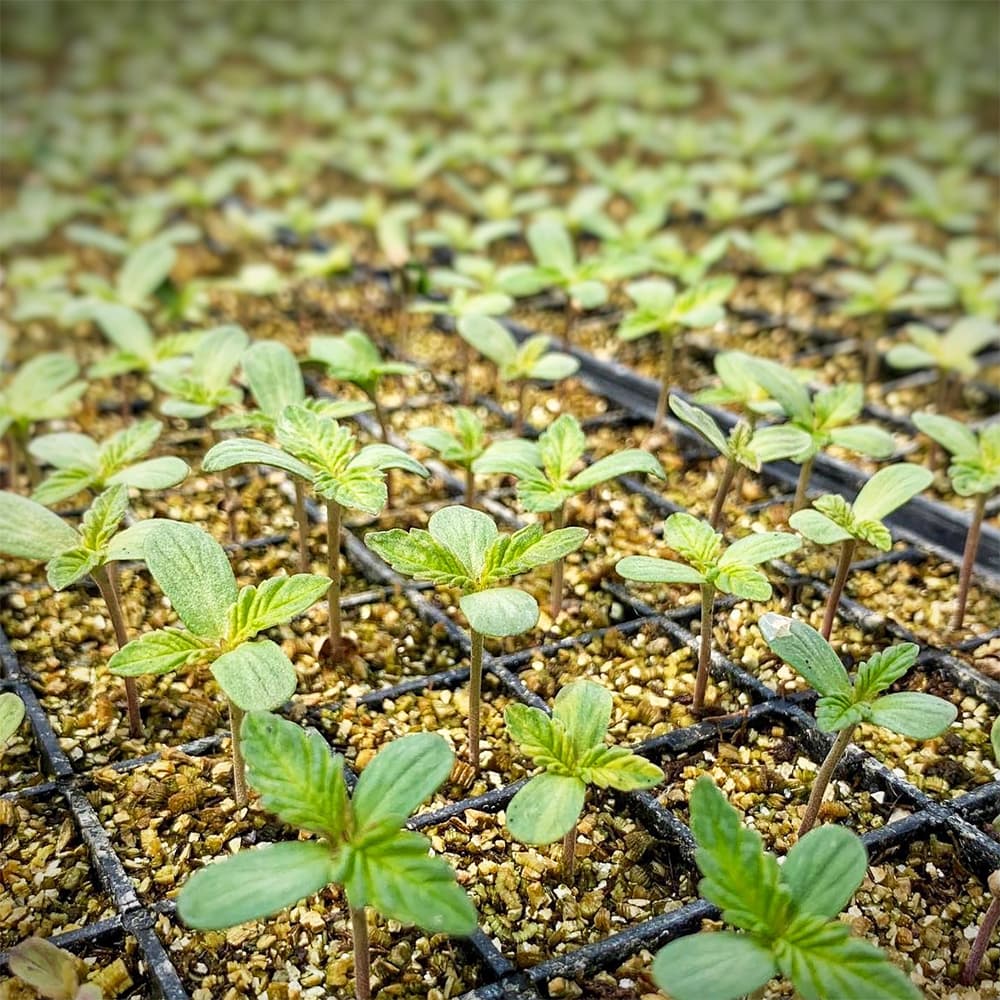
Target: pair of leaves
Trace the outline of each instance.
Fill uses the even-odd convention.
[[[919,649],[914,643],[903,643],[876,654],[860,665],[853,682],[829,642],[808,624],[768,612],[759,620],[760,629],[767,644],[783,661],[794,667],[820,696],[817,706],[817,722],[822,730],[828,732],[838,731],[862,722],[869,722],[914,739],[929,739],[939,735],[956,719],[957,711],[954,705],[938,697],[918,692],[882,693],[908,672],[918,657]]]
[[[625,748],[606,746],[605,740],[612,709],[612,695],[603,686],[584,679],[562,687],[555,700],[551,717],[540,709],[512,703],[504,713],[509,734],[544,772],[534,777],[516,793],[506,811],[507,825],[517,840],[531,844],[547,844],[562,838],[579,819],[588,785],[627,791],[651,787],[664,778],[661,769]]]
[[[304,574],[272,579],[258,587],[248,586],[240,590],[224,550],[210,535],[193,525],[157,519],[143,540],[143,554],[152,575],[188,630],[168,628],[146,633],[116,652],[108,663],[112,673],[123,676],[167,673],[185,666],[210,662],[213,675],[233,703],[247,711],[271,709],[289,699],[297,683],[294,668],[278,645],[267,639],[251,641],[260,631],[282,624],[309,609],[330,587],[327,576]]]
[[[913,418],[914,424],[951,454],[953,460],[947,471],[955,492],[961,496],[989,494],[1000,488],[1000,423],[992,423],[984,427],[977,433],[958,421],[945,416],[928,413],[916,413]]]
[[[428,733],[414,734],[389,743],[362,772],[351,798],[347,795],[343,757],[332,753],[320,734],[269,714],[252,712],[243,719],[242,734],[249,783],[260,792],[263,806],[287,822],[325,839],[275,844],[243,852],[203,868],[188,880],[178,899],[178,914],[187,925],[199,929],[225,928],[272,915],[333,883],[343,885],[353,910],[371,906],[384,916],[434,933],[471,934],[476,928],[475,910],[445,861],[430,856],[427,838],[402,829],[411,812],[437,789],[453,768],[453,753],[440,736]]]
[[[162,422],[150,419],[140,421],[114,434],[100,444],[87,435],[73,432],[61,432],[40,436],[31,442],[29,450],[35,458],[54,467],[56,471],[48,476],[33,492],[32,499],[49,506],[69,498],[84,490],[119,484],[139,489],[162,489],[175,486],[187,476],[190,469],[182,459],[171,456],[143,460],[154,445],[162,430]]]
[[[142,314],[125,305],[103,301],[90,308],[89,315],[115,349],[93,364],[88,370],[90,378],[108,378],[131,372],[181,371],[182,359],[193,352],[204,335],[202,331],[173,334],[156,338]]]
[[[714,362],[715,372],[720,381],[720,386],[700,391],[693,397],[696,402],[712,405],[736,406],[754,414],[773,416],[782,415],[782,408],[753,377],[753,368],[747,362],[752,360],[752,356],[740,351],[727,351],[716,354]]]
[[[310,339],[307,361],[323,364],[331,377],[355,384],[370,397],[374,398],[380,380],[383,376],[412,374],[415,370],[412,365],[383,359],[376,346],[364,332],[358,329],[352,329],[339,336],[315,336]]]
[[[706,279],[678,293],[673,283],[665,279],[651,278],[629,284],[625,289],[636,304],[636,308],[626,313],[616,332],[621,340],[630,341],[655,332],[671,334],[682,328],[703,328],[713,326],[725,316],[724,303],[735,287],[735,279],[729,276]]]
[[[664,527],[664,537],[668,545],[685,559],[686,563],[646,556],[629,556],[617,562],[616,569],[623,578],[645,583],[685,583],[711,586],[718,590],[750,600],[768,600],[773,590],[767,577],[754,567],[800,548],[801,539],[789,533],[781,532],[754,533],[736,541],[723,550],[723,536],[713,530],[708,523],[686,513],[678,512],[667,518]]]
[[[755,430],[741,420],[731,430],[727,437],[712,417],[705,411],[692,406],[679,396],[671,395],[669,399],[670,408],[681,421],[699,434],[729,460],[756,472],[760,470],[762,463],[773,461],[801,453],[810,446],[811,440],[808,434],[801,429],[790,425],[772,426]]]
[[[976,355],[992,344],[996,344],[1000,333],[996,325],[981,317],[967,316],[955,323],[943,334],[923,325],[911,324],[905,330],[909,341],[895,346],[887,353],[886,360],[892,367],[905,370],[929,368],[955,373],[972,378],[980,370]]]
[[[197,419],[205,416],[221,406],[239,403],[242,393],[231,381],[248,344],[248,336],[240,326],[228,325],[210,330],[201,336],[184,371],[162,370],[153,373],[154,384],[170,396],[161,404],[161,413],[183,419]]]
[[[826,1000],[833,997],[864,997],[868,1000],[918,1000],[920,994],[906,976],[869,943],[851,936],[848,927],[836,918],[862,882],[868,858],[860,838],[842,827],[824,826],[811,831],[795,844],[780,867],[777,858],[764,850],[760,834],[741,825],[739,815],[708,777],[700,778],[691,795],[691,827],[697,843],[696,862],[704,877],[698,887],[703,896],[723,910],[723,919],[741,930],[690,935],[669,943],[656,956],[652,972],[658,984],[676,1000],[732,1000],[758,989],[779,973],[787,977],[806,1000]]]
[[[517,477],[517,497],[526,510],[536,513],[551,512],[562,508],[567,499],[623,475],[643,473],[663,479],[665,474],[658,460],[650,453],[641,449],[628,449],[593,462],[573,477],[572,472],[584,455],[587,440],[579,423],[573,415],[563,414],[539,436],[537,446],[525,441],[518,446],[506,441],[505,447],[493,449],[475,462],[474,469],[477,473],[509,474]]]
[[[453,463],[463,469],[470,469],[474,462],[482,456],[487,447],[487,436],[485,426],[475,412],[465,407],[456,407],[452,412],[455,429],[453,434],[441,428],[428,426],[415,429],[408,434],[411,440],[437,453],[444,461]]]
[[[892,545],[891,533],[882,520],[929,486],[934,476],[929,470],[911,463],[900,463],[882,469],[875,473],[861,489],[852,505],[838,495],[824,495],[813,502],[813,509],[800,510],[791,515],[789,522],[794,529],[816,544],[829,545],[852,539],[870,544],[886,552]]]
[[[473,630],[484,635],[499,637],[520,634],[535,626],[539,612],[533,596],[516,588],[494,586],[531,569],[558,560],[579,548],[588,533],[582,528],[564,528],[545,533],[540,525],[530,525],[510,535],[501,535],[493,519],[484,513],[461,505],[456,505],[434,512],[428,523],[428,529],[397,529],[368,533],[365,543],[398,572],[416,579],[459,588],[463,593],[459,604]]]
[[[481,315],[469,315],[459,320],[457,327],[460,336],[481,354],[496,365],[502,381],[513,381],[531,379],[542,381],[558,381],[575,374],[579,367],[579,361],[571,355],[556,351],[549,351],[550,338],[543,335],[532,336],[520,344],[508,330],[493,318]]]
[[[74,381],[79,371],[76,361],[70,356],[58,353],[45,353],[35,357],[20,367],[7,384],[0,391],[0,437],[13,425],[21,431],[36,422],[67,417],[86,388],[86,382]]]

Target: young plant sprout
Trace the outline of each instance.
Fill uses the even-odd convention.
[[[404,363],[385,360],[369,337],[360,329],[351,329],[339,336],[315,336],[310,339],[307,361],[322,364],[330,377],[352,383],[364,392],[374,407],[383,442],[388,443],[389,437],[388,425],[379,397],[379,385],[383,377],[407,375],[415,372],[414,366]]]
[[[719,322],[725,314],[724,304],[735,286],[735,279],[727,276],[710,278],[679,292],[669,280],[652,278],[629,284],[626,289],[636,307],[625,314],[617,331],[618,338],[628,342],[653,333],[659,333],[661,340],[661,386],[653,427],[654,434],[661,431],[666,413],[668,395],[674,375],[674,357],[676,340],[684,329],[710,327]]]
[[[802,540],[790,533],[780,532],[753,533],[723,548],[723,536],[713,530],[708,523],[686,513],[678,512],[667,518],[664,524],[664,538],[668,546],[684,558],[684,563],[648,556],[629,556],[617,562],[616,569],[623,578],[644,583],[668,583],[697,584],[701,591],[701,632],[699,656],[692,710],[696,715],[703,712],[711,658],[715,595],[717,591],[749,600],[766,601],[771,597],[772,587],[766,576],[757,567],[761,564],[798,549]]]
[[[437,790],[453,769],[453,753],[443,738],[433,733],[412,734],[391,742],[366,766],[349,796],[342,755],[332,753],[321,734],[265,712],[248,712],[241,725],[249,782],[260,794],[262,807],[290,825],[314,834],[317,838],[268,844],[227,857],[196,872],[185,884],[178,898],[178,915],[187,926],[199,930],[223,929],[268,917],[333,884],[344,889],[351,914],[355,972],[355,994],[358,1000],[371,1000],[367,907],[388,919],[415,925],[432,934],[470,935],[477,929],[475,909],[446,861],[429,855],[430,843],[424,835],[404,829],[411,812]]]
[[[903,370],[930,369],[938,374],[938,409],[947,409],[951,401],[953,387],[960,386],[961,377],[975,377],[980,367],[976,355],[992,344],[997,345],[1000,329],[994,324],[980,317],[965,317],[955,323],[944,333],[939,333],[931,328],[920,324],[910,324],[904,329],[909,341],[892,346],[885,358],[891,367]]]
[[[860,838],[844,827],[826,826],[814,831],[795,844],[781,864],[776,856],[764,850],[761,834],[742,825],[738,813],[707,775],[696,781],[690,800],[691,828],[697,845],[696,862],[703,876],[699,884],[699,894],[722,910],[722,921],[739,929],[697,933],[672,940],[655,955],[652,977],[675,1000],[730,1000],[755,995],[778,974],[790,980],[798,994],[810,1000],[840,1000],[847,997],[886,1000],[919,1000],[921,994],[906,976],[869,943],[852,935],[847,925],[837,918],[864,879],[869,859]]]
[[[977,433],[960,422],[942,415],[918,412],[912,419],[917,428],[949,452],[952,458],[948,473],[954,492],[963,497],[976,497],[971,523],[968,529],[961,567],[958,594],[951,624],[952,628],[959,629],[963,626],[969,590],[978,547],[987,499],[1000,488],[1000,423],[993,423],[984,427]]]
[[[386,470],[398,468],[426,478],[429,474],[424,466],[396,447],[380,443],[359,447],[355,435],[344,426],[306,406],[288,405],[283,410],[274,429],[279,448],[253,439],[235,438],[220,442],[207,453],[202,467],[207,471],[219,471],[243,464],[273,466],[310,485],[326,504],[329,578],[327,658],[336,659],[342,654],[343,642],[340,607],[341,593],[340,551],[342,540],[342,518],[344,510],[358,510],[376,517],[387,504]],[[300,536],[308,534],[308,520],[304,507],[297,509]]]
[[[724,406],[733,406],[743,411],[750,426],[754,427],[759,416],[780,416],[783,412],[780,405],[753,378],[752,370],[747,363],[752,356],[740,351],[725,351],[717,353],[714,360],[715,372],[720,381],[720,385],[699,391],[692,397],[695,402],[707,405]]]
[[[0,750],[11,739],[21,725],[25,715],[25,707],[21,698],[13,692],[0,693]]]
[[[339,420],[373,409],[371,403],[358,400],[317,399],[307,396],[299,364],[294,355],[285,345],[272,341],[259,341],[244,352],[241,362],[243,372],[258,409],[229,414],[213,422],[213,430],[231,430],[258,429],[274,436],[278,422],[287,405],[301,406],[321,416]],[[310,567],[308,544],[309,523],[305,505],[304,483],[300,476],[292,475],[295,494],[295,508],[298,531],[300,572],[308,572]]]
[[[909,309],[958,311],[996,321],[1000,306],[1000,255],[990,253],[988,247],[975,237],[961,237],[950,240],[942,252],[912,243],[901,249],[899,256],[929,272],[918,276],[910,293],[906,297],[906,304]]]
[[[79,370],[77,362],[66,354],[47,353],[36,356],[21,366],[9,381],[0,388],[0,437],[7,436],[8,458],[7,487],[12,490],[17,488],[19,466],[23,462],[32,486],[40,480],[39,471],[26,449],[33,424],[41,421],[62,419],[68,416],[86,388],[86,382],[75,380]],[[0,349],[6,345],[0,338]]]
[[[519,345],[511,333],[497,321],[486,316],[472,315],[460,319],[456,327],[461,337],[497,367],[497,373],[502,383],[519,382],[518,397],[514,426],[515,433],[520,435],[525,423],[525,399],[528,380],[556,382],[574,375],[579,368],[579,361],[571,355],[557,351],[549,351],[550,337],[543,335],[532,336]]]
[[[162,368],[152,374],[154,384],[169,397],[161,403],[160,410],[164,415],[187,420],[197,420],[207,416],[220,407],[239,404],[243,392],[233,384],[233,377],[249,341],[246,332],[239,326],[227,325],[205,332],[200,338],[192,353],[189,364],[178,370]]]
[[[751,253],[767,272],[779,275],[781,283],[779,321],[786,324],[790,318],[789,295],[793,276],[820,267],[830,256],[835,246],[835,241],[829,234],[798,231],[785,235],[761,228],[749,235],[741,231],[733,232],[733,241]]]
[[[630,791],[652,787],[664,779],[662,769],[623,747],[608,746],[605,741],[612,710],[612,695],[606,688],[592,681],[580,680],[564,686],[555,698],[551,717],[540,709],[513,702],[505,711],[505,721],[511,737],[542,771],[516,793],[506,810],[506,823],[512,834],[523,843],[543,845],[563,839],[563,869],[567,881],[572,879],[575,865],[578,821],[583,809],[588,785]]]
[[[472,222],[463,214],[447,211],[443,211],[435,213],[433,228],[416,233],[415,241],[417,245],[446,248],[461,253],[483,253],[492,242],[516,235],[520,230],[520,224],[514,219],[498,220],[489,220],[479,223]]]
[[[828,641],[808,624],[773,613],[766,613],[759,620],[761,632],[770,649],[798,672],[820,696],[815,708],[819,730],[837,735],[814,780],[798,835],[803,837],[816,823],[825,792],[859,724],[869,723],[913,739],[926,740],[940,735],[956,720],[958,710],[951,703],[935,696],[919,692],[883,693],[907,673],[917,660],[919,647],[912,643],[898,644],[874,655],[860,665],[852,679]]]
[[[45,562],[48,582],[54,590],[62,590],[90,574],[98,586],[112,621],[119,650],[128,642],[127,627],[122,610],[115,561],[143,559],[142,543],[153,521],[139,522],[120,532],[118,528],[127,511],[128,494],[125,485],[119,484],[108,488],[96,498],[83,516],[79,529],[72,527],[60,517],[34,501],[12,493],[0,492],[0,554]],[[134,679],[126,678],[125,685],[130,734],[132,738],[141,738],[143,733],[138,692]]]
[[[208,666],[227,699],[231,726],[234,798],[239,808],[247,802],[243,757],[240,742],[240,723],[246,712],[272,710],[291,698],[298,680],[292,663],[273,640],[256,638],[259,633],[287,622],[308,610],[328,589],[331,581],[323,575],[302,574],[268,579],[260,585],[239,587],[223,548],[206,532],[187,523],[156,519],[142,539],[143,556],[152,575],[187,629],[168,628],[147,632],[120,649],[109,661],[111,672],[124,677],[165,674],[183,668]]]
[[[523,573],[562,558],[582,545],[588,531],[575,527],[561,528],[545,534],[540,524],[529,525],[510,535],[501,535],[492,518],[482,512],[458,505],[436,511],[429,519],[428,529],[393,530],[368,533],[364,542],[399,573],[460,590],[459,605],[471,628],[468,761],[478,772],[480,733],[480,698],[484,636],[503,637],[519,635],[534,627],[540,614],[536,600],[524,590],[498,585]]]
[[[161,434],[163,424],[159,421],[150,419],[140,421],[113,434],[101,444],[87,435],[73,432],[59,432],[36,437],[29,446],[30,454],[40,462],[54,467],[55,471],[46,477],[33,491],[31,499],[48,506],[70,498],[87,489],[96,493],[119,483],[128,487],[143,490],[157,490],[175,486],[185,479],[190,469],[184,461],[174,456],[145,459]]]
[[[814,543],[825,546],[839,543],[841,547],[837,571],[829,593],[821,631],[824,638],[829,639],[840,598],[843,592],[857,545],[867,543],[882,551],[888,551],[893,543],[889,528],[883,522],[886,517],[925,489],[933,481],[933,474],[923,467],[909,463],[900,463],[879,470],[864,485],[852,504],[837,494],[826,494],[814,500],[811,509],[798,510],[790,516],[790,526]]]
[[[75,956],[40,937],[31,937],[21,942],[9,952],[8,963],[11,972],[23,982],[34,989],[38,995],[46,1000],[103,1000],[104,993],[98,984],[81,982],[78,970],[78,961]]]
[[[141,311],[152,307],[152,296],[168,279],[176,260],[176,249],[171,243],[160,239],[154,239],[136,247],[124,259],[112,285],[102,276],[87,272],[79,276],[78,282],[86,296],[78,302],[78,314],[80,318],[93,316],[95,309],[108,302]]]
[[[457,407],[452,411],[455,428],[454,434],[441,428],[429,426],[417,428],[409,432],[409,439],[438,454],[442,461],[455,465],[463,471],[465,482],[465,505],[472,508],[475,504],[475,474],[474,463],[486,452],[488,445],[488,435],[483,422],[473,410],[463,407]]]
[[[756,430],[748,423],[742,420],[734,425],[727,436],[708,413],[689,404],[678,395],[671,395],[669,402],[672,412],[686,425],[695,431],[726,458],[726,463],[714,500],[709,522],[714,531],[719,528],[725,503],[739,468],[759,472],[763,463],[797,454],[810,445],[810,438],[806,432],[790,425],[772,426]]]
[[[753,358],[749,363],[753,378],[777,401],[791,425],[805,431],[810,437],[809,446],[790,458],[801,466],[792,509],[797,512],[805,505],[812,469],[817,455],[832,444],[863,455],[881,459],[889,457],[895,449],[895,443],[891,435],[875,425],[854,423],[864,407],[864,390],[860,383],[846,383],[817,391],[815,395],[790,372],[777,363],[764,359]]]
[[[593,462],[574,475],[574,471],[584,457],[586,438],[577,418],[563,413],[537,439],[537,461],[525,462],[526,454],[533,446],[527,441],[524,449],[505,447],[484,455],[474,465],[475,472],[507,474],[517,477],[517,497],[524,509],[535,514],[551,514],[551,526],[557,530],[566,524],[566,505],[571,498],[618,477],[641,472],[664,480],[665,474],[658,460],[650,453],[641,449],[627,449]],[[550,613],[554,622],[562,609],[564,566],[563,559],[559,559],[553,565],[550,599]]]

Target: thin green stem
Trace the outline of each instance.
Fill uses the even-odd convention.
[[[572,827],[565,835],[563,841],[563,874],[565,882],[568,884],[572,883],[575,872],[576,855],[578,832],[578,824],[574,823]]]
[[[813,783],[805,813],[798,832],[798,838],[802,837],[812,829],[816,822],[825,793],[837,766],[851,740],[856,725],[850,725],[839,732],[820,768]]]
[[[801,509],[805,506],[812,471],[815,460],[815,455],[812,455],[804,461],[800,467],[800,471],[793,503],[793,513]]]
[[[299,561],[299,568],[301,573],[308,573],[310,569],[309,540],[309,523],[305,503],[305,489],[303,481],[297,477],[293,477],[293,481],[295,493],[295,514],[297,526]]]
[[[706,582],[701,585],[701,633],[698,664],[692,710],[695,715],[700,714],[703,710],[710,669],[712,645],[712,631],[713,625],[715,589],[713,585]]]
[[[328,570],[331,581],[331,585],[328,591],[328,652],[330,657],[339,657],[342,645],[342,629],[340,604],[341,596],[340,546],[341,536],[342,506],[338,503],[329,499],[326,503],[327,519]]]
[[[526,420],[526,399],[528,383],[526,378],[518,381],[517,398],[517,402],[513,430],[516,436],[522,435]]]
[[[840,598],[842,594],[846,583],[857,544],[855,539],[850,538],[842,542],[839,560],[834,580],[829,591],[821,632],[825,639],[829,639],[831,634]]]
[[[562,610],[564,582],[564,559],[560,558],[552,564],[552,570],[550,592],[550,614],[554,624]],[[552,529],[557,530],[563,528],[565,521],[565,504],[552,513]]]
[[[465,468],[465,505],[471,508],[475,506],[475,476],[471,464]]]
[[[468,752],[469,762],[478,774],[479,768],[480,742],[480,711],[482,676],[483,647],[484,639],[482,634],[472,628],[471,635],[469,709],[469,748]]]
[[[351,916],[355,975],[355,991],[357,1000],[370,1000],[371,994],[370,950],[367,917],[365,909],[351,907]]]
[[[245,712],[229,698],[228,703],[231,737],[231,752],[233,767],[233,784],[234,798],[237,808],[243,808],[247,803],[248,799],[246,779],[245,762],[242,751],[242,744],[241,727]]]
[[[121,604],[118,584],[117,567],[115,563],[107,563],[94,569],[91,574],[97,584],[106,605],[114,627],[117,647],[120,649],[128,643],[128,631]],[[134,677],[124,677],[130,736],[135,739],[140,739],[144,736],[137,682]]]
[[[987,496],[985,492],[977,495],[972,521],[968,530],[961,568],[957,599],[951,623],[952,629],[958,629],[963,626],[970,585],[984,517]]]
[[[718,530],[727,496],[732,486],[737,467],[737,463],[733,457],[728,457],[725,468],[718,487],[710,517],[710,524],[713,529]]]

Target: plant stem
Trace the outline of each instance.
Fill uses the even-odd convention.
[[[879,372],[879,359],[878,343],[885,329],[885,314],[879,314],[873,326],[874,327],[864,339],[865,359],[865,365],[863,382],[866,387],[876,380]]]
[[[661,330],[661,385],[653,427],[654,434],[662,430],[666,414],[667,403],[673,375],[675,346],[674,341],[674,330]]]
[[[697,715],[703,710],[711,659],[715,588],[712,584],[706,582],[701,585],[701,637],[692,711]]]
[[[460,400],[462,404],[468,406],[472,400],[472,367],[473,359],[471,345],[463,338],[459,338],[459,360],[463,374],[461,381],[461,393]]]
[[[550,615],[554,623],[561,613],[562,607],[564,580],[564,559],[560,558],[553,563],[552,569],[550,593]],[[552,529],[557,530],[563,528],[565,521],[565,504],[552,513]]]
[[[12,492],[16,492],[19,468],[18,451],[13,427],[6,436],[8,468],[7,475],[6,489]]]
[[[959,589],[956,604],[951,623],[952,629],[957,629],[963,626],[970,584],[980,537],[981,530],[985,512],[987,494],[984,492],[977,495],[972,521],[968,530],[960,574]]]
[[[1000,895],[994,893],[990,904],[979,928],[971,950],[961,972],[960,981],[964,986],[972,985],[975,980],[984,956],[997,924],[1000,919]],[[991,892],[998,876],[998,872],[994,872],[990,879]]]
[[[297,525],[299,560],[299,568],[301,573],[308,573],[310,569],[309,540],[309,524],[305,504],[305,493],[303,481],[293,476],[293,481],[295,492],[295,514]]]
[[[517,397],[517,404],[513,429],[516,436],[520,436],[523,431],[525,423],[525,418],[527,383],[527,379],[521,379],[518,384]]]
[[[378,396],[376,387],[369,395],[375,410],[376,419],[379,425],[382,443],[389,444],[389,428],[384,410]],[[392,471],[388,469],[385,473],[386,495],[386,507],[391,508],[393,504]]]
[[[824,639],[829,639],[831,634],[840,598],[844,589],[857,543],[855,539],[851,538],[842,542],[839,560],[834,580],[830,588],[822,626],[821,633]]]
[[[566,308],[566,319],[564,327],[563,336],[564,343],[568,346],[571,344],[571,335],[575,327],[578,313],[573,304],[573,300],[569,299]]]
[[[128,643],[128,632],[120,600],[117,575],[117,567],[113,564],[105,564],[94,569],[91,574],[97,584],[112,620],[116,638],[116,646],[120,649]],[[130,737],[140,740],[144,735],[136,678],[132,677],[124,677]]]
[[[230,542],[238,545],[239,539],[237,520],[237,500],[228,477],[225,472],[220,472],[219,477],[223,486],[225,508],[227,512]],[[217,429],[211,427],[211,436],[214,444],[218,445],[223,438]]]
[[[811,477],[812,470],[815,460],[815,454],[806,459],[800,467],[800,471],[793,503],[793,513],[801,509],[805,506],[809,484]]]
[[[245,763],[242,751],[241,736],[241,727],[245,712],[229,698],[228,703],[231,737],[231,751],[233,766],[233,782],[234,798],[237,808],[243,808],[247,803],[247,790],[245,770]]]
[[[574,877],[575,869],[578,828],[578,823],[574,823],[572,827],[565,835],[563,841],[563,876],[567,884],[571,883]]]
[[[732,486],[737,467],[735,458],[729,457],[717,490],[710,518],[710,524],[713,529],[718,530],[727,496]]]
[[[813,783],[805,814],[798,832],[799,839],[810,831],[815,824],[827,788],[838,764],[851,740],[856,725],[850,725],[839,732],[820,768]]]
[[[127,421],[132,417],[133,401],[130,389],[130,375],[127,373],[121,373],[118,378],[120,397],[120,415],[123,420]]]
[[[355,992],[357,1000],[370,1000],[371,996],[370,969],[370,954],[368,928],[366,913],[364,908],[356,909],[351,907],[351,916],[355,974]]]
[[[326,500],[327,520],[328,571],[331,581],[331,585],[328,591],[328,618],[329,654],[331,658],[339,656],[342,643],[342,632],[340,602],[341,594],[340,550],[342,507],[337,501]]]
[[[470,628],[471,636],[469,710],[469,762],[477,774],[479,770],[480,736],[480,706],[482,677],[483,635],[475,630]]]
[[[474,507],[475,495],[475,475],[470,464],[465,470],[465,505],[471,508]]]

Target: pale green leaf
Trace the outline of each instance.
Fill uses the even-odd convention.
[[[157,490],[176,486],[186,478],[190,470],[188,466],[182,459],[172,456],[164,456],[143,461],[130,466],[108,478],[108,485],[121,483],[129,487],[144,490]]]
[[[557,351],[548,351],[535,361],[526,372],[526,376],[535,380],[556,382],[574,375],[580,368],[580,361],[571,355]]]
[[[13,692],[0,693],[0,749],[12,737],[20,726],[25,716],[25,707],[23,701]]]
[[[667,518],[664,524],[664,538],[668,545],[701,570],[715,564],[722,546],[722,535],[714,531],[708,523],[687,513],[678,512]]]
[[[386,531],[370,532],[365,537],[365,544],[393,568],[396,572],[422,580],[449,585],[470,586],[472,582],[468,570],[449,549],[434,540],[427,530],[413,528],[408,532],[398,528]]]
[[[501,368],[511,365],[517,360],[517,343],[508,330],[495,320],[489,317],[477,314],[462,317],[458,322],[457,329],[462,338],[481,354]]]
[[[722,554],[718,561],[719,567],[728,567],[740,564],[752,566],[777,558],[801,547],[801,539],[792,534],[784,532],[762,532],[752,533],[730,544]]]
[[[843,910],[864,878],[868,862],[867,853],[863,844],[856,834],[841,826],[827,825],[812,830],[794,844],[781,867],[781,880],[789,890],[798,911],[822,917],[834,918]]]
[[[610,721],[613,703],[610,690],[592,681],[581,680],[569,683],[560,689],[553,704],[553,719],[562,723],[576,755],[580,756],[593,747],[603,743]]]
[[[663,780],[663,771],[653,763],[623,747],[594,747],[581,758],[578,774],[587,783],[603,788],[612,788],[626,792],[649,788]]]
[[[207,472],[221,471],[243,464],[255,464],[275,467],[310,482],[313,478],[313,472],[308,465],[284,451],[271,445],[251,439],[235,438],[222,441],[212,447],[205,456],[202,467]]]
[[[816,510],[810,509],[795,511],[788,520],[791,527],[813,542],[822,545],[831,545],[851,538],[852,534],[838,525],[828,517]]]
[[[92,469],[85,467],[69,467],[56,470],[44,479],[32,492],[31,499],[46,506],[58,503],[91,488],[95,484],[96,476]]]
[[[328,576],[302,573],[286,577],[272,577],[258,586],[248,585],[241,589],[235,603],[231,606],[228,638],[230,642],[241,641],[277,625],[283,624],[304,613],[329,590],[330,582]]]
[[[690,566],[674,561],[644,556],[628,556],[616,563],[616,571],[626,579],[647,583],[681,583],[700,584],[705,582],[705,577],[697,570]]]
[[[176,252],[171,244],[160,241],[152,241],[137,248],[126,257],[117,277],[117,287],[118,293],[123,302],[131,306],[141,306],[144,302],[167,278],[175,262]]]
[[[523,634],[533,628],[537,623],[540,612],[537,603],[531,595],[518,588],[496,588],[465,595],[460,599],[460,606],[473,630],[489,637],[503,637]]]
[[[146,633],[128,643],[112,655],[108,665],[112,673],[121,676],[155,675],[168,673],[201,661],[207,656],[206,642],[190,632],[169,628]]]
[[[93,469],[97,466],[99,449],[96,442],[90,437],[84,434],[73,432],[59,432],[38,436],[31,441],[28,447],[30,454],[40,462],[60,469],[69,467]]]
[[[854,515],[860,520],[881,520],[928,487],[933,480],[933,475],[929,470],[917,465],[905,462],[889,466],[876,472],[862,488],[852,506]]]
[[[729,447],[725,436],[714,420],[703,410],[692,406],[678,396],[672,394],[669,400],[671,411],[684,423],[696,431],[718,451],[725,456],[729,456]]]
[[[833,429],[830,433],[830,437],[834,444],[857,453],[880,459],[888,458],[895,450],[895,443],[891,434],[873,425],[858,425],[851,427],[842,427]]]
[[[40,996],[54,1000],[78,1000],[80,986],[77,971],[77,960],[74,955],[59,948],[48,940],[35,936],[22,941],[10,951],[8,961],[10,971],[24,983],[32,987]]]
[[[477,577],[483,568],[487,551],[499,534],[496,524],[490,516],[480,511],[461,505],[453,505],[436,511],[428,521],[428,530],[432,538],[451,552],[472,577]]]
[[[562,838],[578,820],[583,808],[586,792],[586,785],[580,778],[545,772],[534,777],[516,793],[506,810],[506,824],[512,835],[522,843],[542,845],[552,843]]]
[[[46,578],[54,590],[60,591],[78,581],[102,562],[101,555],[83,546],[79,546],[65,551],[52,558],[46,565]]]
[[[47,561],[61,552],[76,546],[79,541],[78,533],[59,516],[36,502],[20,495],[4,491],[0,495],[0,553],[13,557]]]
[[[975,433],[959,421],[942,415],[920,412],[913,415],[913,422],[919,430],[947,449],[956,459],[973,459],[977,457],[979,449]]]
[[[575,252],[570,234],[558,221],[547,219],[540,219],[529,226],[526,235],[530,247],[535,258],[539,264],[565,275],[571,273],[575,267]]]
[[[922,740],[940,736],[957,718],[957,707],[950,702],[935,696],[918,692],[901,692],[882,696],[871,703],[869,717],[871,722],[904,736]]]
[[[666,478],[661,463],[650,453],[641,449],[627,449],[598,460],[586,468],[571,480],[570,484],[577,493],[590,489],[602,483],[621,476],[639,474],[649,475],[662,479]]]
[[[288,658],[277,644],[267,639],[244,643],[215,660],[211,667],[212,674],[228,698],[245,711],[269,711],[279,707],[291,698],[297,685],[297,678],[294,668]]]
[[[424,478],[429,477],[429,472],[422,464],[400,449],[390,445],[379,443],[374,443],[361,448],[348,464],[348,470],[356,468],[374,468],[380,470],[399,469],[413,473]]]
[[[685,936],[670,942],[657,953],[653,965],[653,977],[657,985],[675,1000],[736,1000],[768,982],[777,972],[777,964],[771,951],[763,941],[749,935],[725,931],[712,933],[698,933]]]
[[[567,771],[572,769],[574,761],[564,732],[557,730],[549,716],[541,709],[514,702],[507,706],[504,715],[509,736],[518,744],[520,750],[532,759],[536,766],[545,767],[555,764]]]
[[[795,668],[814,689],[822,695],[852,694],[852,688],[846,670],[829,643],[814,629],[806,623],[768,612],[759,619],[759,627],[768,646],[787,663]]]
[[[241,363],[254,399],[258,407],[271,418],[277,420],[286,405],[303,403],[306,397],[302,376],[297,359],[288,347],[276,341],[261,341],[251,345],[243,354]]]
[[[855,681],[855,697],[859,700],[868,700],[874,695],[889,688],[894,682],[906,674],[916,661],[919,654],[919,647],[914,643],[900,643],[874,654],[859,667]]]

